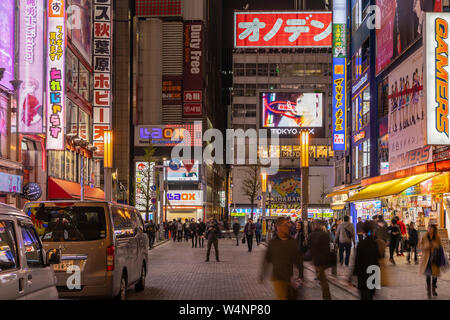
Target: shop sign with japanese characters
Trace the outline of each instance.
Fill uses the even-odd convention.
[[[46,146],[48,150],[65,150],[64,134],[65,112],[65,55],[65,0],[48,0],[47,49],[47,111]]]
[[[346,58],[333,58],[333,95],[332,99],[333,107],[332,119],[333,137],[333,151],[345,151],[346,149],[346,101]]]
[[[111,77],[112,63],[112,18],[111,20],[112,9],[111,0],[94,0],[94,32],[93,43],[94,47],[93,54],[94,83],[93,120],[93,145],[97,148],[94,154],[94,158],[102,158],[104,153],[103,135],[105,130],[109,130],[111,126],[112,81]]]
[[[235,12],[234,17],[234,44],[235,48],[289,48],[312,47],[332,47],[332,12],[258,12],[246,11],[244,12]]]

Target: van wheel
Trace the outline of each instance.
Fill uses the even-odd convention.
[[[119,291],[118,300],[126,300],[126,299],[127,281],[125,273],[122,273],[122,277],[121,278]]]
[[[141,274],[138,283],[136,283],[135,287],[136,291],[143,291],[145,288],[145,284],[146,272],[145,263],[143,263],[141,270]]]

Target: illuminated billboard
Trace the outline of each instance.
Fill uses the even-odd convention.
[[[449,47],[450,43],[449,38],[449,33],[450,13],[426,13],[425,44],[424,43],[426,60],[425,68],[426,72],[426,108],[424,113],[426,117],[426,128],[427,144],[434,145],[450,145],[450,139],[449,102]]]
[[[26,2],[26,4],[20,6],[20,31],[19,58],[19,69],[20,77],[23,81],[19,90],[19,100],[18,104],[19,120],[19,133],[43,133],[44,111],[44,98],[43,93],[45,88],[44,75],[44,4],[43,0],[38,0],[33,2]]]
[[[167,167],[167,181],[199,181],[199,165],[198,160],[193,164],[189,171],[187,169],[182,161],[176,160],[169,161],[164,161],[164,166]]]
[[[46,145],[48,150],[65,150],[64,134],[65,114],[65,0],[48,0],[47,32],[48,36],[47,41],[47,121],[46,136],[47,143]]]
[[[309,93],[287,92],[270,92],[268,93],[261,93],[262,125],[263,128],[295,128],[299,129],[308,128],[321,128],[323,125],[323,93]]]
[[[202,146],[202,125],[200,121],[198,124],[172,125],[141,125],[135,127],[135,146],[147,146],[152,145],[162,147],[172,147],[178,144],[182,146]],[[190,139],[188,139],[188,135],[185,133],[189,133]],[[183,143],[183,139],[186,139]]]
[[[199,190],[169,190],[166,195],[165,200],[169,206],[204,206],[203,199],[203,191]]]
[[[11,90],[14,89],[9,81],[14,79],[14,48],[15,50],[14,41],[14,15],[15,7],[14,9],[15,0],[2,0],[0,3],[0,33],[3,37],[0,37],[0,66],[4,68],[3,78],[0,80],[0,84]],[[42,15],[41,16],[41,26],[42,24]]]
[[[333,88],[332,95],[333,93],[332,101],[333,105],[332,118],[333,140],[333,151],[346,151],[346,129],[347,125],[346,116],[346,58],[333,58],[333,82],[332,87]]]
[[[235,48],[290,48],[313,47],[332,47],[332,12],[268,12],[244,11],[234,13],[234,44]]]

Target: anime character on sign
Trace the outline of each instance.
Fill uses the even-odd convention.
[[[270,183],[272,184],[272,188],[277,191],[280,195],[284,197],[293,194],[296,196],[301,194],[301,186],[299,181],[293,178],[285,178],[278,184],[272,181]]]
[[[23,82],[21,90],[21,96],[23,98],[19,105],[22,106],[22,113],[21,120],[23,124],[27,127],[33,126],[33,125],[41,122],[42,116],[42,105],[36,96],[36,92],[39,88],[39,83],[35,78],[31,78],[27,81]]]

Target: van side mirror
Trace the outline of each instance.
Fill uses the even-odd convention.
[[[61,260],[61,253],[60,249],[51,249],[47,251],[46,256],[46,260],[48,265],[50,265],[59,264]]]

